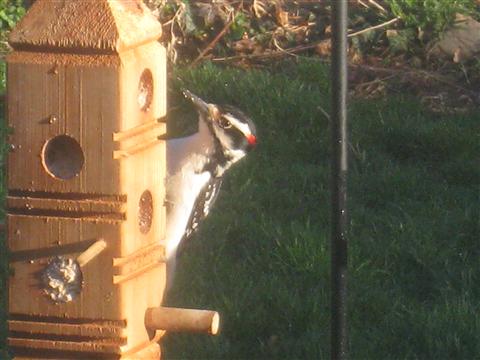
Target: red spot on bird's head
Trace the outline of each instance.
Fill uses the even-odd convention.
[[[255,136],[251,134],[250,134],[246,136],[247,140],[249,144],[249,145],[254,146],[257,144],[257,140],[256,136]]]

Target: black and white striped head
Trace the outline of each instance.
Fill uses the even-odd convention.
[[[191,100],[200,113],[201,117],[207,124],[212,134],[218,141],[224,154],[234,162],[245,156],[248,152],[254,148],[257,143],[257,139],[256,128],[252,120],[244,113],[236,107],[228,105],[218,105],[205,102],[197,96],[187,90],[184,90],[185,97]]]

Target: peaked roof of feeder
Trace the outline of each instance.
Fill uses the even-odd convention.
[[[62,49],[72,52],[88,53],[87,50],[104,53],[119,52],[147,42],[156,40],[161,36],[162,30],[161,25],[141,0],[85,0],[81,1],[65,0],[37,0],[24,17],[10,34],[9,43],[15,49],[29,49],[39,51],[57,50]]]

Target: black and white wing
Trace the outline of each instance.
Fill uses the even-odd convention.
[[[208,214],[218,196],[222,183],[222,178],[218,178],[212,177],[205,185],[200,192],[193,206],[193,208],[184,233],[178,253],[180,253],[186,241],[198,228],[199,224]]]

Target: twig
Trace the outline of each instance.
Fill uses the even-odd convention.
[[[177,56],[177,52],[175,48],[176,38],[177,38],[175,34],[174,28],[176,23],[178,23],[178,19],[183,12],[184,12],[185,6],[182,2],[181,4],[170,21],[168,21],[165,25],[169,24],[170,30],[170,40],[167,47],[168,52],[168,56],[169,56],[172,63],[176,63]],[[179,29],[183,32],[180,25],[179,24]]]
[[[400,18],[396,17],[386,22],[373,26],[369,27],[353,33],[348,34],[347,37],[351,38],[352,37],[368,32],[372,30],[373,30],[387,26],[396,22],[400,20]]]
[[[318,104],[317,108],[326,118],[329,122],[331,119],[330,114],[322,107],[319,105]]]
[[[386,9],[376,2],[377,1],[372,0],[368,0],[369,3],[373,5],[378,9],[384,13],[388,12],[386,10]]]
[[[375,1],[373,0],[368,0],[368,3],[372,5],[382,12],[383,13],[387,13],[387,12],[384,7],[383,7]],[[370,9],[370,6],[363,1],[361,0],[357,0],[357,2],[365,8],[368,9]]]
[[[298,56],[296,54],[291,52],[287,49],[282,48],[278,43],[277,39],[274,36],[273,39],[273,43],[276,48],[281,52],[283,52],[287,55],[293,56],[296,57]]]
[[[228,57],[216,58],[212,59],[212,61],[217,62],[226,62],[238,60],[255,59],[269,58],[280,57],[287,55],[291,55],[294,53],[302,52],[303,51],[314,48],[319,45],[322,41],[307,45],[302,45],[294,47],[280,51],[276,51],[265,53],[267,52],[255,54],[237,55]]]
[[[385,81],[398,76],[400,75],[399,73],[395,73],[386,76],[382,78],[377,78],[373,80],[365,82],[358,84],[358,85],[363,87],[372,85],[373,84],[378,83],[385,82]]]
[[[198,56],[191,64],[190,66],[193,67],[214,47],[228,31],[234,20],[234,18],[231,18],[224,27],[217,35],[207,46]]]
[[[243,6],[243,0],[239,2],[239,4],[236,9],[231,12],[231,19],[226,23],[224,27],[217,35],[207,46],[189,66],[193,67],[220,41],[227,32],[235,20],[235,13],[239,11]]]
[[[358,0],[358,3],[364,7],[368,9],[371,8],[361,0]]]

